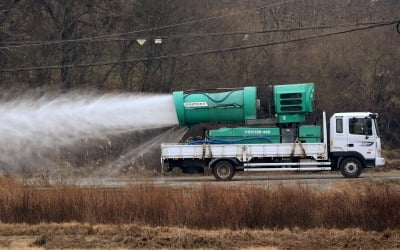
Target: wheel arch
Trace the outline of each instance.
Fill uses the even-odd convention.
[[[367,166],[367,162],[365,158],[358,152],[354,151],[349,151],[347,152],[332,152],[331,155],[332,160],[334,160],[335,164],[335,169],[339,169],[340,167],[340,165],[343,160],[343,159],[351,157],[354,158],[358,159],[362,164],[363,169],[364,168]]]
[[[234,167],[240,164],[240,161],[238,159],[234,158],[216,158],[212,159],[208,164],[208,166],[211,170],[217,162],[222,161],[227,161],[231,163]]]

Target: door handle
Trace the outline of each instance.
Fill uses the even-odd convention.
[[[366,141],[368,142],[362,142],[362,145],[360,146],[371,146],[375,143],[374,142],[370,142]]]
[[[354,147],[354,144],[347,144],[348,147]]]

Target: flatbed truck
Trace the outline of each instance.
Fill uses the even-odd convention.
[[[215,130],[206,130],[202,137],[179,143],[162,143],[161,148],[161,162],[165,171],[170,171],[175,168],[180,168],[185,173],[203,172],[205,168],[210,168],[217,181],[230,181],[238,171],[254,172],[301,171],[340,171],[345,178],[354,178],[359,177],[364,169],[382,166],[386,163],[382,156],[380,135],[377,120],[379,115],[369,112],[350,112],[336,113],[331,116],[328,124],[325,112],[322,113],[322,126],[311,125],[302,125],[306,114],[312,112],[312,103],[314,99],[314,84],[309,84],[280,85],[272,87],[272,104],[266,105],[263,109],[273,110],[271,119],[258,118],[254,111],[260,109],[260,101],[254,91],[255,87],[239,89],[229,90],[222,93],[218,92],[213,94],[199,91],[189,92],[175,92],[174,97],[177,115],[181,125],[193,125],[203,122],[233,122],[240,125],[233,127],[226,127]]]

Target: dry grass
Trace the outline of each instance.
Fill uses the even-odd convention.
[[[175,188],[150,185],[133,185],[118,189],[109,189],[90,187],[81,187],[69,185],[42,188],[35,186],[26,186],[9,178],[0,178],[0,221],[4,223],[26,223],[30,224],[76,222],[94,224],[126,224],[132,223],[140,225],[159,226],[174,226],[204,229],[246,229],[268,228],[272,229],[293,228],[309,229],[316,228],[360,228],[364,230],[375,230],[400,229],[400,190],[388,184],[371,185],[355,188],[349,187],[339,192],[315,192],[303,186],[290,187],[280,186],[271,190],[253,187],[225,187],[210,185],[204,185],[199,188]]]
[[[400,169],[400,149],[391,149],[389,150],[385,150],[383,151],[383,155],[386,161],[386,166],[383,168],[380,169]]]
[[[383,232],[365,231],[358,229],[349,229],[341,230],[320,228],[307,230],[294,229],[272,230],[231,230],[227,229],[211,230],[198,230],[185,228],[167,227],[153,227],[133,225],[95,225],[72,223],[65,224],[39,224],[35,225],[17,224],[12,225],[0,224],[0,247],[21,249],[17,247],[41,247],[53,249],[71,248],[76,249],[99,249],[103,248],[107,249],[158,248],[167,249],[171,248],[186,249],[190,248],[201,249],[317,249],[340,249],[344,248],[355,249],[394,249],[400,247],[400,231],[388,230]]]

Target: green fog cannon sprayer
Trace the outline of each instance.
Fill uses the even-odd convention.
[[[210,130],[199,140],[193,140],[188,144],[200,144],[205,142],[213,144],[266,143],[294,142],[297,137],[304,142],[320,141],[320,126],[299,126],[299,124],[305,121],[305,115],[312,112],[314,97],[314,83],[304,83],[302,84],[280,85],[263,88],[264,91],[257,91],[257,87],[249,87],[229,89],[217,89],[213,91],[200,91],[196,90],[184,92],[185,91],[174,92],[173,95],[177,116],[181,126],[192,126],[201,123],[225,123],[239,125],[242,127],[224,127],[214,130]]]
[[[326,113],[322,111],[320,124],[309,125],[311,120],[305,116],[313,112],[314,94],[314,83],[309,83],[251,87],[229,89],[201,90],[173,92],[173,100],[178,121],[180,126],[187,126],[192,129],[183,138],[180,143],[161,143],[161,161],[163,170],[170,171],[175,168],[179,168],[185,173],[201,173],[206,168],[210,169],[217,180],[228,181],[239,171],[257,172],[276,171],[331,171],[340,170],[343,176],[349,178],[354,178],[359,176],[364,168],[370,167],[383,166],[385,161],[381,154],[381,141],[377,122],[378,114],[369,112],[346,112],[334,113],[327,124]]]

